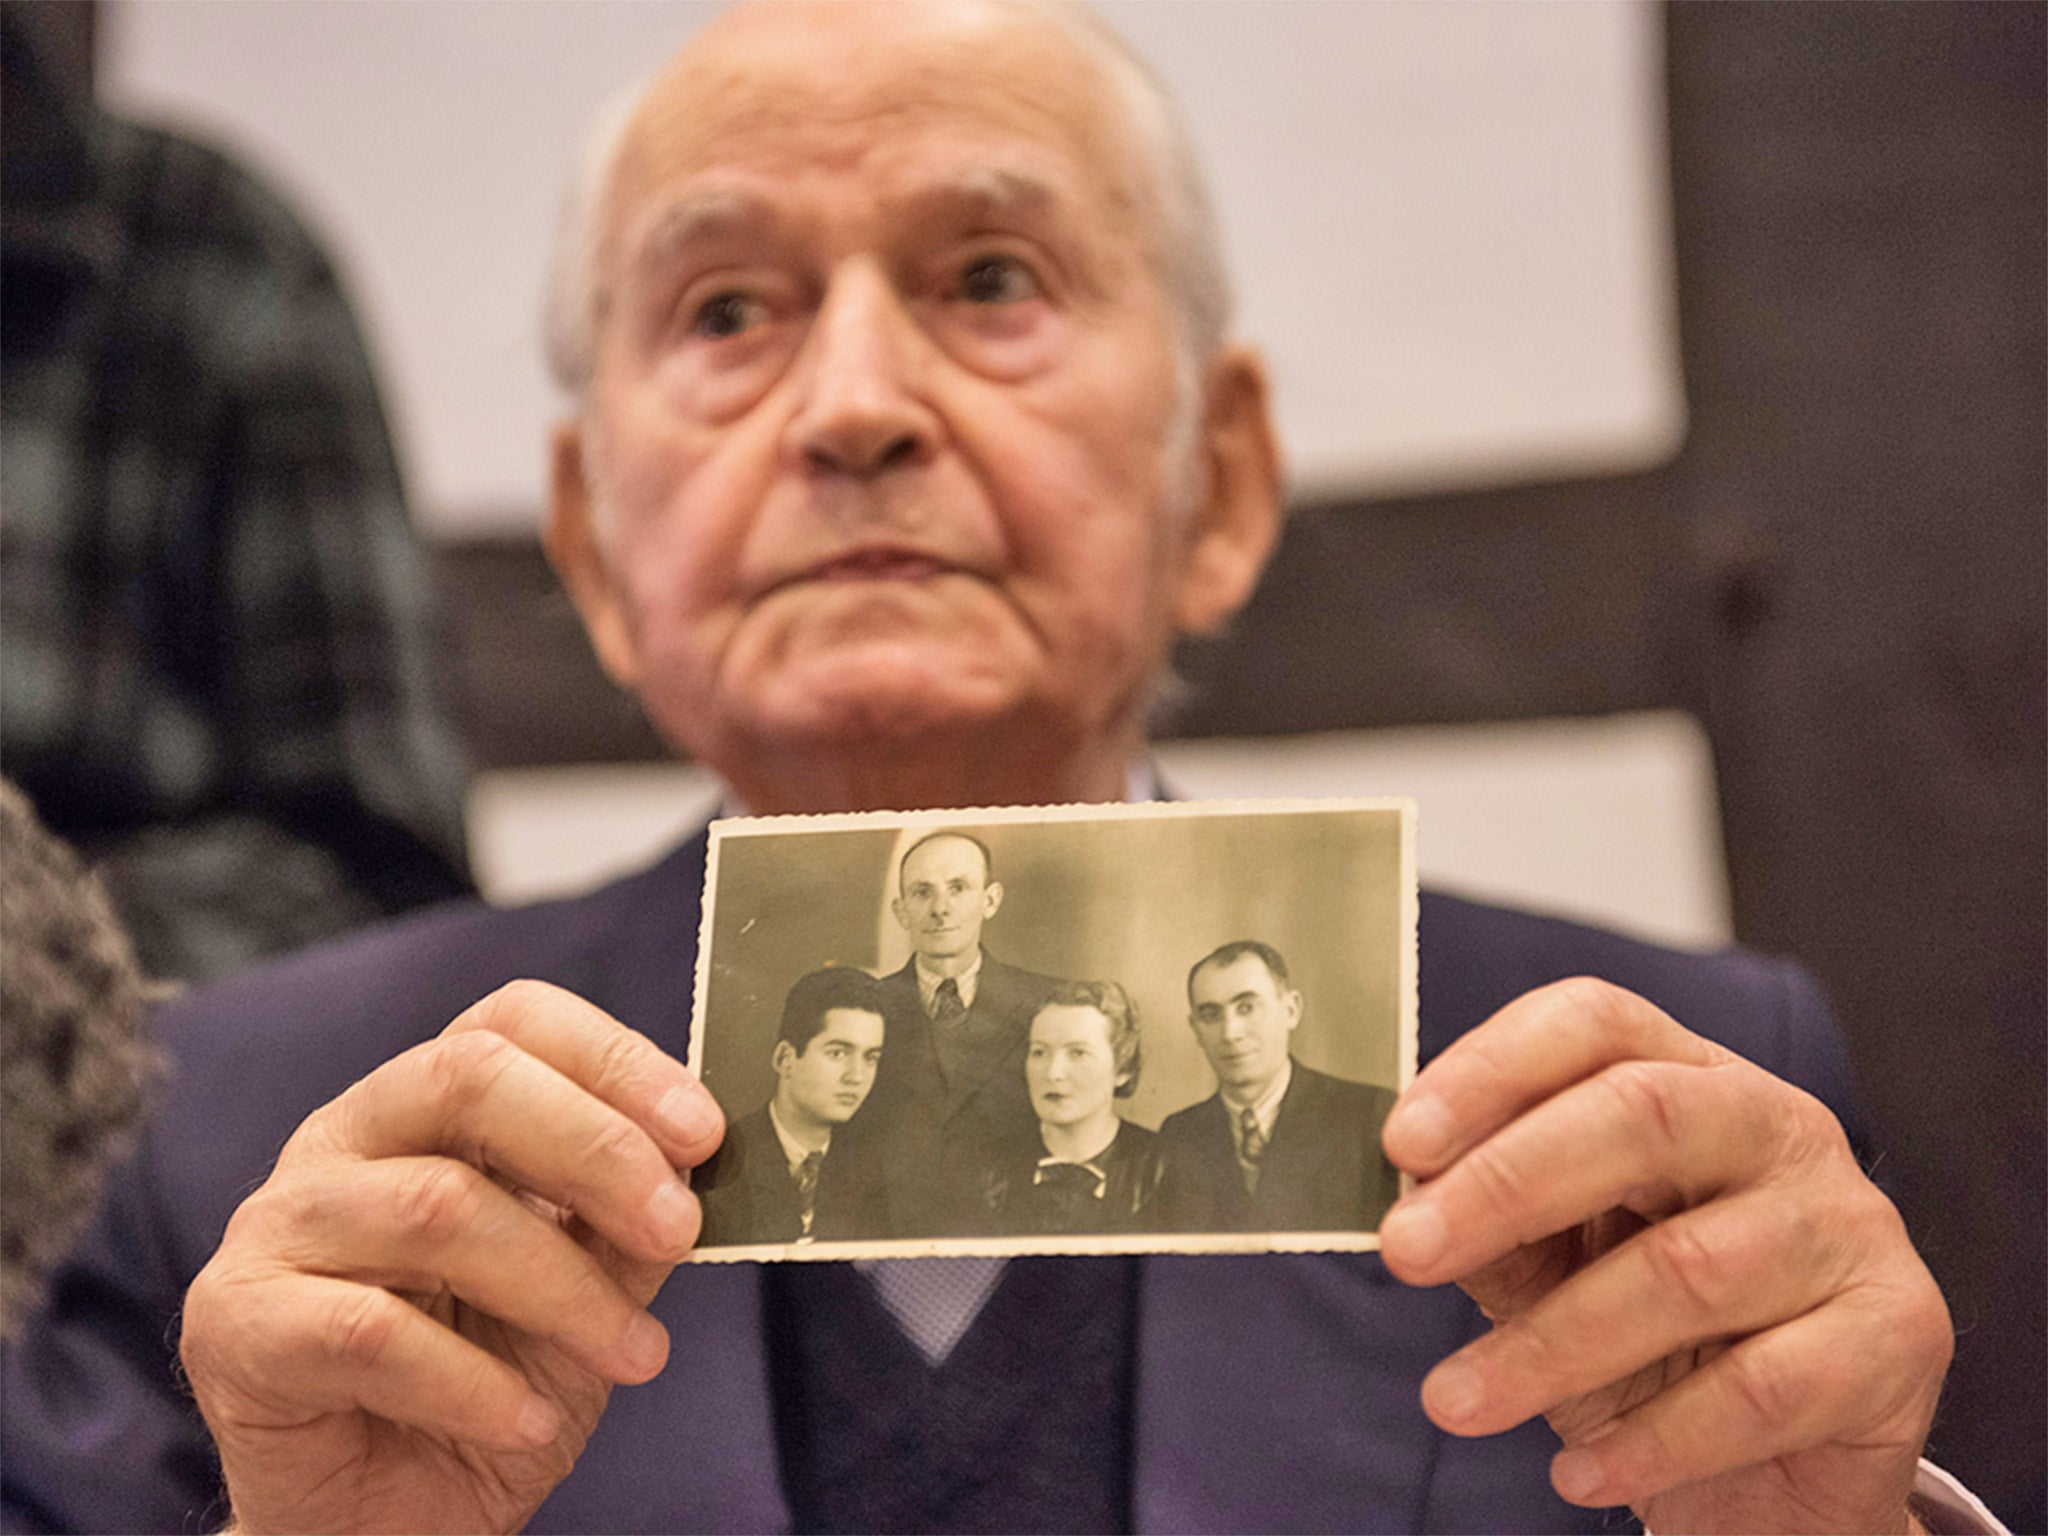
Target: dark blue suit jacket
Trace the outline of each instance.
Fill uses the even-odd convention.
[[[100,1224],[56,1283],[48,1311],[4,1360],[4,1485],[8,1525],[130,1531],[208,1528],[222,1517],[209,1445],[172,1368],[180,1294],[216,1245],[227,1219],[305,1114],[508,979],[539,976],[573,989],[681,1056],[687,1036],[705,846],[701,835],[651,870],[579,899],[504,912],[460,903],[323,948],[165,1009],[156,1023],[177,1070],[150,1134],[117,1183]],[[1482,1441],[1459,1441],[1436,1432],[1416,1406],[1423,1372],[1485,1325],[1455,1288],[1417,1291],[1394,1282],[1374,1255],[1154,1257],[1142,1262],[1132,1479],[1139,1528],[1233,1531],[1268,1529],[1603,1530],[1612,1522],[1558,1502],[1546,1484],[1554,1440],[1540,1424]],[[533,1530],[745,1530],[784,1528],[757,1267],[701,1265],[679,1269],[654,1305],[674,1340],[670,1366],[654,1384],[618,1390],[576,1470],[537,1513]],[[1847,1117],[1841,1044],[1813,987],[1795,968],[1746,955],[1679,955],[1572,925],[1425,894],[1421,909],[1421,1050],[1425,1059],[1520,992],[1571,973],[1594,973],[1646,994],[1680,1019],[1816,1093]]]

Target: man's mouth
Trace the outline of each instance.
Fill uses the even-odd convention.
[[[866,581],[920,581],[942,574],[950,568],[938,559],[911,549],[891,546],[878,546],[849,551],[808,568],[798,579],[824,583]]]

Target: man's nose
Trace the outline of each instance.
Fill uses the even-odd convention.
[[[801,399],[787,429],[789,448],[814,472],[865,477],[918,463],[929,454],[938,434],[938,419],[919,391],[927,341],[885,275],[871,265],[857,264],[834,273],[806,339]]]

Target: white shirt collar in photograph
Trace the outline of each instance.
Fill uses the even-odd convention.
[[[1289,1055],[1274,1081],[1257,1100],[1249,1104],[1262,1135],[1270,1140],[1280,1104],[1291,1081],[1292,1061]],[[1230,1113],[1234,1138],[1238,1134],[1241,1111],[1247,1106],[1239,1101],[1226,1089],[1221,1089],[1223,1100]]]
[[[984,957],[983,952],[978,948],[967,970],[954,978],[963,1007],[971,1007],[978,990],[978,980]],[[915,973],[922,1003],[928,1016],[932,1011],[936,994],[944,978],[929,973],[921,956],[915,958]]]
[[[786,1157],[790,1173],[794,1175],[802,1161],[813,1150],[823,1153],[829,1151],[830,1129],[826,1131],[824,1144],[814,1149],[805,1146],[784,1126],[771,1099],[768,1108],[769,1118]]]

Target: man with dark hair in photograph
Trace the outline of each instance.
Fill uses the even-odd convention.
[[[983,926],[1001,909],[1004,893],[986,843],[964,832],[942,829],[913,841],[900,860],[891,913],[909,936],[913,953],[903,967],[881,980],[892,1044],[876,1090],[874,1109],[862,1127],[864,1152],[872,1129],[891,1229],[901,1237],[952,1232],[967,1215],[973,1189],[968,1170],[1037,1146],[1038,1123],[1025,1087],[1024,1060],[1029,1022],[1057,980],[1006,964],[982,947]]]
[[[1188,975],[1189,1021],[1219,1083],[1216,1094],[1167,1118],[1159,1131],[1169,1159],[1171,1220],[1177,1228],[1195,1230],[1373,1230],[1398,1194],[1398,1177],[1380,1149],[1381,1130],[1396,1097],[1392,1090],[1345,1080],[1314,1070],[1292,1056],[1292,1036],[1303,1015],[1303,1000],[1280,953],[1262,942],[1242,940],[1223,945],[1196,963]]]
[[[845,1126],[868,1099],[883,1052],[885,1025],[876,982],[863,971],[835,966],[801,976],[787,994],[771,1059],[778,1080],[772,1096],[757,1109],[731,1125],[721,1146],[691,1177],[703,1207],[702,1246],[734,1246],[873,1235],[844,1182],[824,1176],[836,1129]]]

